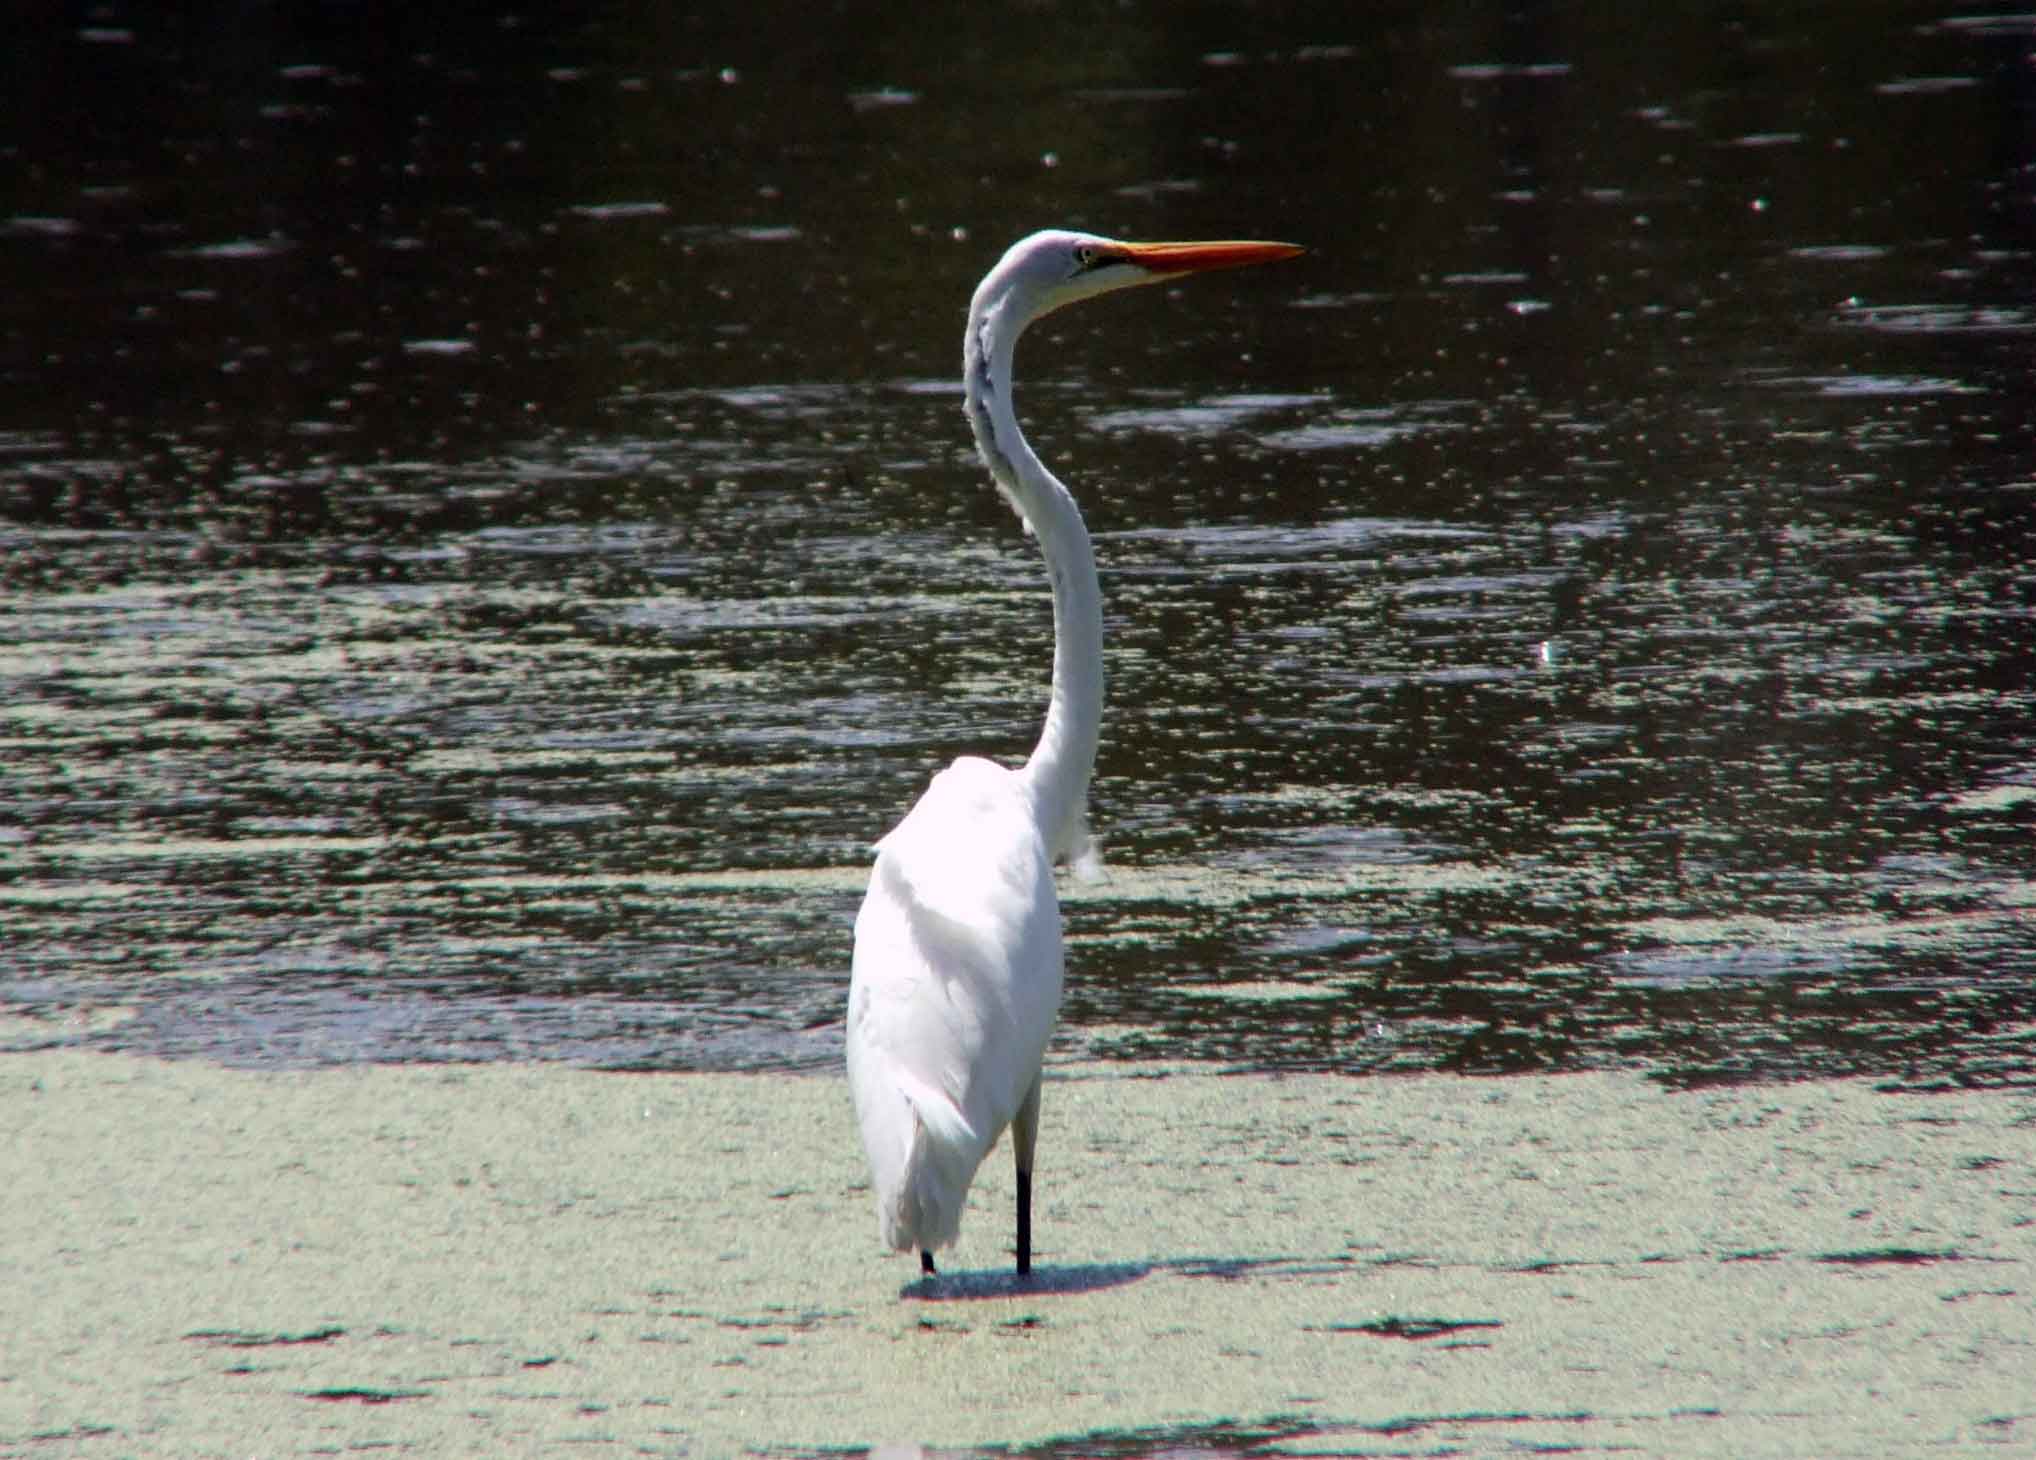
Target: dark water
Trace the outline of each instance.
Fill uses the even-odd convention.
[[[1106,579],[1112,697],[1093,808],[1113,875],[1067,892],[1073,956],[1062,1049],[1260,1068],[1530,1070],[1631,1066],[1677,1081],[1863,1073],[1908,1085],[2036,1080],[2036,17],[1939,6],[1708,8],[1645,23],[1618,6],[971,6],[934,25],[901,6],[572,7],[573,21],[443,7],[102,5],[27,34],[6,63],[0,211],[0,1038],[264,1063],[550,1058],[631,1069],[830,1066],[867,848],[953,754],[1023,755],[1041,714],[1050,625],[1038,562],[970,457],[955,381],[967,293],[1011,237],[1053,223],[1140,237],[1270,235],[1311,245],[1301,262],[1093,303],[1027,338],[1019,407],[1037,444],[1088,503]]]

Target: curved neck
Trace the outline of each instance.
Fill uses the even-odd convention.
[[[965,409],[981,453],[995,481],[1037,539],[1052,581],[1055,639],[1051,699],[1042,733],[1021,773],[1032,791],[1039,822],[1055,859],[1075,854],[1083,838],[1086,795],[1097,752],[1103,692],[1101,595],[1090,538],[1072,493],[1038,460],[1017,425],[1011,394],[1015,342],[1028,320],[1008,293],[991,292],[987,282],[971,309],[964,349]]]

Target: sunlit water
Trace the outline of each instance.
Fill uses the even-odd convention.
[[[734,26],[457,30],[385,52],[321,32],[245,35],[202,54],[139,15],[44,39],[49,108],[11,146],[40,159],[0,204],[0,266],[10,280],[0,441],[0,1037],[256,1063],[556,1059],[629,1069],[830,1067],[867,849],[952,755],[1023,756],[1041,715],[1051,628],[1037,558],[970,458],[953,377],[966,292],[1009,237],[1050,221],[1139,235],[1272,234],[1312,245],[1302,262],[1091,305],[1037,330],[1020,352],[1020,415],[1090,508],[1108,598],[1110,706],[1092,807],[1109,875],[1064,887],[1072,957],[1061,1050],[1332,1071],[1640,1068],[1677,1081],[1860,1072],[1899,1082],[2029,1083],[2036,1026],[2036,553],[2030,26],[1921,12],[1831,34],[1690,28],[1641,54],[1552,25],[1489,29],[1473,10],[1355,39],[1300,20],[1239,35],[1124,27],[1087,60],[1044,50],[1022,100],[990,78],[993,18],[964,63],[901,30],[791,57]]]

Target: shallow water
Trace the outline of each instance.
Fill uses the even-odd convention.
[[[1061,1048],[1262,1068],[1509,1071],[1634,1065],[1678,1082],[1863,1072],[1901,1083],[2027,1084],[2036,1070],[2036,695],[2036,380],[2036,21],[1900,7],[1618,31],[1567,11],[1443,7],[1354,33],[1343,9],[1128,11],[1067,47],[1063,12],[973,16],[940,33],[859,5],[823,36],[799,6],[689,19],[618,5],[585,22],[412,20],[375,36],[234,10],[234,27],[114,7],[25,48],[0,200],[0,1004],[0,1037],[261,1063],[552,1058],[627,1069],[831,1066],[867,847],[955,753],[1023,756],[1041,713],[1051,628],[1037,558],[970,458],[954,377],[966,295],[1008,238],[1052,222],[1136,236],[1273,235],[1311,245],[1301,262],[1091,304],[1027,338],[1020,415],[1088,506],[1106,581],[1112,699],[1092,807],[1111,875],[1065,888],[1073,958]]]

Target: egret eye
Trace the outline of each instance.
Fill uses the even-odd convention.
[[[1078,272],[1085,272],[1098,266],[1101,261],[1100,251],[1094,246],[1089,244],[1080,244],[1075,247],[1074,256]]]

